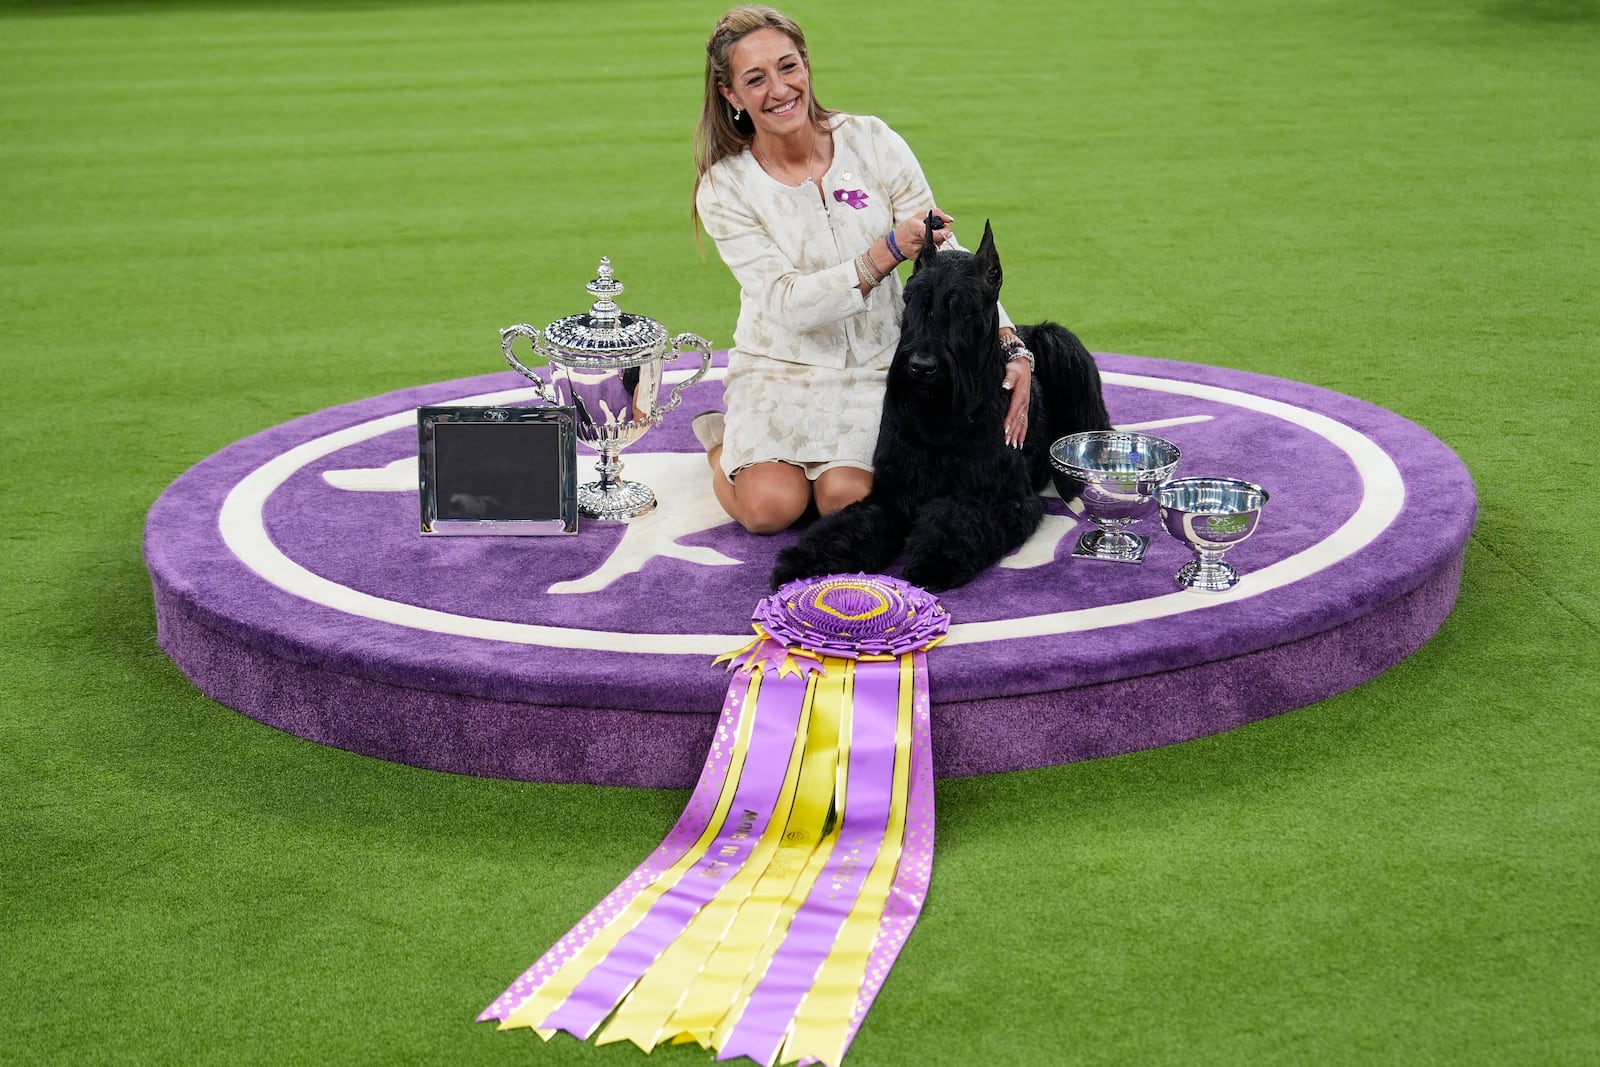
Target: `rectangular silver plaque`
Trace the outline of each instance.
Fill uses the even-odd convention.
[[[576,477],[576,412],[572,406],[529,407],[432,406],[418,408],[421,532],[426,535],[520,536],[574,534],[578,528]]]

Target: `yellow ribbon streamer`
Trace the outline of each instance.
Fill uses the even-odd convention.
[[[778,1061],[786,1064],[809,1058],[838,1067],[846,1050],[856,1003],[903,850],[909,790],[912,723],[914,704],[914,656],[901,656],[896,730],[894,776],[890,807],[881,846],[857,899],[845,920],[807,995],[803,998]]]
[[[830,738],[820,753],[815,734],[827,732],[828,723],[821,722],[811,729],[817,715],[816,676],[806,679],[807,693],[801,704],[795,742],[770,819],[738,871],[702,906],[684,929],[650,965],[595,1040],[597,1046],[628,1040],[648,1053],[667,1036],[683,1028],[668,1029],[668,1022],[684,1000],[701,983],[695,976],[703,974],[707,962],[737,920],[763,872],[782,845],[797,802],[797,788],[802,787],[809,762],[832,758],[834,745]]]
[[[825,839],[830,814],[834,810],[841,728],[851,680],[848,665],[825,664],[826,675],[818,680],[812,694],[812,718],[800,788],[778,852],[766,866],[743,907],[683,999],[666,1028],[676,1043],[692,1041],[711,1048],[718,1023],[732,1010],[750,973],[761,973],[780,941],[792,908],[785,912],[785,903],[796,894],[803,900],[822,865],[812,861]]]
[[[755,716],[747,711],[758,699],[761,682],[760,675],[752,675],[744,699],[747,712],[739,717],[735,743],[716,805],[702,835],[676,862],[645,888],[595,936],[568,960],[520,1005],[506,1015],[498,1027],[502,1030],[538,1026],[547,1016],[564,1002],[584,979],[649,911],[660,898],[703,858],[720,831],[731,807],[748,753]],[[555,1031],[539,1029],[540,1036],[548,1041]]]
[[[832,806],[824,833],[779,905],[768,935],[751,962],[731,1009],[724,1015],[711,1036],[710,1047],[721,1049],[749,1003],[753,993],[764,977],[773,957],[780,948],[794,916],[809,895],[827,864],[838,841],[841,819],[847,795],[850,742],[854,719],[853,689],[855,665],[853,661],[826,656],[823,661],[828,678],[835,680],[836,689],[830,686],[829,698],[838,700],[837,759],[832,795]]]

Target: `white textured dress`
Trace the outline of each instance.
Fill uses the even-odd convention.
[[[842,115],[832,116],[833,161],[822,179],[822,196],[810,178],[795,188],[768,176],[748,150],[725,158],[706,171],[695,197],[702,224],[740,285],[740,311],[725,381],[726,425],[721,464],[730,477],[745,466],[774,459],[801,465],[812,479],[831,466],[846,465],[869,470],[880,420],[886,373],[897,345],[903,300],[899,276],[894,273],[863,297],[853,259],[906,218],[925,216],[935,203],[918,161],[904,140],[877,117]]]

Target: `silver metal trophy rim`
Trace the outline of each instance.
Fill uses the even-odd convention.
[[[1151,538],[1123,528],[1145,517],[1138,512],[1150,510],[1158,487],[1171,477],[1181,459],[1181,451],[1177,445],[1157,436],[1137,431],[1111,430],[1091,430],[1064,436],[1050,445],[1049,458],[1056,470],[1085,482],[1085,490],[1081,497],[1085,513],[1096,527],[1080,536],[1072,553],[1073,557],[1121,563],[1142,564]],[[1089,465],[1079,461],[1079,449],[1096,443],[1128,445],[1160,458],[1160,462],[1117,469]],[[1129,514],[1114,518],[1096,513],[1091,488],[1113,480],[1132,492],[1125,504]]]
[[[588,311],[550,322],[542,331],[524,323],[501,330],[502,352],[508,363],[536,386],[541,401],[562,405],[561,390],[567,390],[580,416],[580,442],[598,452],[598,480],[578,487],[578,508],[583,517],[604,521],[625,521],[645,515],[658,505],[654,492],[641,482],[622,480],[620,452],[681,403],[683,390],[702,379],[711,365],[710,341],[689,332],[670,337],[664,325],[648,317],[623,313],[615,301],[625,288],[615,277],[609,257],[602,257],[594,279],[585,286],[594,300]],[[610,377],[638,367],[642,374],[617,409],[630,417],[613,416],[610,396],[597,403],[584,403],[582,391],[601,388]],[[687,351],[700,354],[700,368],[673,387],[666,404],[657,404],[661,362],[675,360]],[[518,360],[512,347],[516,337],[525,337],[550,366],[550,382]],[[639,388],[649,383],[644,401],[640,400]]]
[[[1223,559],[1224,554],[1251,536],[1259,526],[1261,511],[1270,498],[1269,492],[1257,484],[1239,479],[1220,477],[1190,477],[1169,482],[1156,494],[1163,526],[1172,537],[1189,547],[1194,556],[1177,571],[1175,581],[1181,588],[1198,592],[1223,592],[1239,584],[1240,575],[1236,567]],[[1208,539],[1200,533],[1196,524],[1197,519],[1243,521],[1240,529],[1231,529],[1217,539]]]

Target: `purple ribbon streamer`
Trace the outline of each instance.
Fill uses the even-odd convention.
[[[503,1020],[624,910],[644,889],[672,867],[705,832],[724,785],[750,680],[749,675],[739,675],[732,679],[701,775],[681,816],[658,848],[562,938],[521,975],[477,1017],[477,1021]]]
[[[773,1063],[802,999],[810,989],[856,899],[881,845],[887,826],[893,786],[899,679],[897,662],[857,662],[854,686],[852,731],[845,810],[837,844],[809,896],[796,913],[782,943],[718,1054],[719,1061],[746,1055],[764,1065]],[[851,850],[858,840],[867,847]]]
[[[579,983],[567,1000],[543,1020],[538,1029],[561,1029],[585,1041],[605,1020],[640,977],[739,868],[770,821],[798,735],[798,722],[807,687],[805,677],[776,678],[765,674],[758,697],[761,713],[755,719],[749,751],[728,815],[708,850]],[[741,827],[744,812],[755,812],[752,821]]]
[[[847,1051],[920,915],[930,882],[935,840],[935,810],[931,744],[931,709],[926,652],[914,653],[913,682],[914,686],[910,773],[907,818],[902,854],[844,1043]]]

